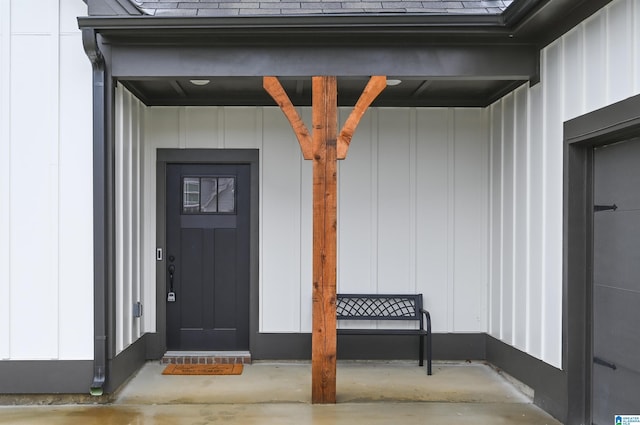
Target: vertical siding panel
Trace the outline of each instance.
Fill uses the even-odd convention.
[[[285,332],[298,332],[300,328],[300,263],[300,161],[302,161],[298,143],[290,126],[279,109],[264,109],[263,184],[263,231],[264,247],[271,247],[263,250],[262,302],[264,331]],[[291,309],[283,309],[282,305],[291,306]]]
[[[145,141],[149,148],[149,152],[153,158],[152,158],[155,165],[156,157],[156,149],[167,148],[179,148],[178,143],[180,128],[179,109],[170,107],[152,107],[147,109],[147,118],[145,123],[147,136]],[[155,180],[155,170],[152,178]]]
[[[608,103],[613,103],[627,98],[633,88],[633,77],[632,73],[633,67],[633,56],[631,53],[632,43],[631,4],[629,0],[618,0],[607,7],[607,63],[609,68],[608,73]]]
[[[453,268],[455,272],[453,294],[454,315],[452,331],[480,332],[485,330],[485,298],[487,254],[487,232],[486,228],[488,192],[487,188],[488,141],[485,131],[484,116],[481,109],[456,109],[455,113],[454,182],[454,209],[453,213],[454,237],[454,257]]]
[[[10,109],[11,99],[10,95],[11,85],[10,61],[11,49],[10,23],[11,3],[3,0],[0,4],[0,199],[5,200],[11,199],[10,189],[11,183],[11,149],[11,134]],[[4,294],[0,299],[0,359],[10,358],[11,349],[10,345],[11,289],[10,235],[11,231],[10,202],[1,202],[0,207],[0,293]]]
[[[453,331],[454,323],[454,294],[455,276],[456,272],[454,263],[455,245],[455,174],[456,167],[455,160],[456,133],[455,122],[456,110],[451,107],[448,111],[447,124],[448,124],[447,139],[447,155],[446,159],[447,167],[447,177],[446,182],[447,194],[445,200],[443,200],[442,205],[446,205],[447,217],[446,225],[447,233],[446,242],[441,246],[446,247],[447,263],[447,284],[446,303],[447,307],[446,328],[448,332]]]
[[[132,179],[133,175],[132,158],[133,133],[132,110],[132,97],[124,88],[122,91],[124,111],[124,137],[122,141],[123,145],[123,202],[123,236],[124,251],[123,266],[124,269],[122,310],[123,328],[123,335],[124,349],[132,343],[132,318],[131,313],[133,283],[132,276],[132,264],[134,260],[132,249],[133,215],[132,206],[133,202],[132,193]]]
[[[563,55],[562,44],[558,42],[549,47],[545,52],[546,58],[544,75],[546,83],[545,88],[545,139],[543,155],[544,179],[544,195],[543,225],[544,231],[543,252],[543,360],[555,366],[561,365],[562,334],[562,298],[562,199],[563,163],[562,112],[563,98],[562,75]]]
[[[40,0],[5,0],[2,2],[11,2],[10,8],[12,33],[17,34],[37,34],[41,35],[53,33],[58,30],[58,9],[58,1],[49,1],[43,2]]]
[[[567,120],[574,118],[582,114],[584,110],[584,99],[585,95],[584,84],[584,75],[586,71],[584,69],[583,46],[582,41],[584,37],[582,29],[583,25],[578,27],[563,37],[564,67],[564,81],[563,86],[565,94],[564,98],[565,100],[563,117]]]
[[[59,355],[61,359],[93,359],[93,277],[92,176],[92,110],[86,105],[91,105],[91,65],[84,54],[79,34],[61,35],[60,62],[60,152],[59,156],[60,190],[59,272],[60,280],[60,344]]]
[[[514,191],[514,175],[515,171],[514,158],[514,131],[515,127],[514,118],[514,94],[508,94],[503,100],[503,108],[502,112],[503,122],[503,147],[502,166],[503,170],[502,181],[503,188],[502,217],[502,251],[503,263],[502,276],[503,280],[502,289],[502,300],[501,307],[503,311],[502,324],[502,336],[504,341],[513,344],[514,338],[514,260],[514,210],[515,206]]]
[[[131,301],[129,311],[132,315],[132,307],[134,303],[140,301],[141,289],[140,287],[141,283],[140,277],[142,257],[140,246],[141,219],[140,214],[141,195],[140,186],[140,130],[141,120],[139,102],[135,97],[131,96],[131,112],[132,132],[131,155],[132,170],[131,195],[132,204],[131,211],[132,216],[131,243],[132,268],[131,272],[132,278],[132,285]],[[131,342],[137,340],[140,335],[140,319],[132,317]]]
[[[634,84],[633,89],[633,94],[640,94],[640,4],[637,2],[632,2],[632,20],[633,24],[632,45],[633,69]]]
[[[409,121],[408,136],[410,144],[409,155],[409,176],[410,174],[409,189],[410,198],[409,205],[409,236],[410,234],[409,247],[410,254],[409,261],[409,270],[410,292],[417,293],[418,286],[417,279],[417,219],[418,221],[417,212],[417,112],[415,108],[409,109]]]
[[[530,217],[528,247],[530,255],[529,260],[529,273],[528,277],[529,285],[528,329],[529,335],[528,344],[528,353],[538,358],[542,357],[542,340],[543,336],[541,319],[543,314],[542,307],[542,297],[543,277],[542,273],[543,253],[543,178],[543,163],[544,125],[543,116],[543,85],[539,84],[531,88],[529,95],[529,126],[530,130],[529,141],[529,180],[528,191],[529,195],[528,208]]]
[[[57,166],[58,126],[57,71],[43,74],[42,69],[58,69],[57,53],[51,47],[51,36],[13,35],[10,59],[10,102],[11,118],[10,155],[11,167],[9,204],[11,221],[9,251],[11,291],[10,341],[12,358],[58,358],[58,316],[57,233],[58,197]],[[38,235],[36,243],[25,235]],[[33,344],[33,335],[39,335],[37,346]],[[49,211],[55,216],[55,220],[49,218]],[[13,8],[19,2],[11,2]],[[39,117],[35,126],[34,117]],[[47,213],[43,220],[43,212]]]
[[[221,114],[222,108],[214,107],[187,107],[179,109],[184,111],[185,122],[183,131],[185,135],[185,147],[190,149],[199,148],[218,148],[219,143],[223,143],[218,139],[219,132],[217,131],[219,114]]]
[[[408,138],[409,118],[409,111],[400,109],[382,109],[379,114],[378,131],[379,136],[378,179],[378,259],[378,292],[383,293],[405,292],[410,290],[409,275],[409,205],[410,201],[409,184],[409,154],[410,146]]]
[[[448,211],[444,208],[448,194],[446,182],[448,178],[448,163],[442,159],[447,157],[448,147],[448,109],[424,109],[417,109],[416,136],[417,140],[416,155],[417,169],[416,182],[417,199],[416,204],[418,221],[416,230],[417,234],[417,290],[424,295],[425,305],[434,319],[433,324],[435,332],[446,332],[447,304],[443,301],[447,295],[447,282],[448,274],[446,245],[448,235],[446,226]]]
[[[241,148],[255,148],[255,139],[254,135],[256,118],[256,109],[253,107],[238,107],[230,108],[226,107],[224,117],[224,147],[228,149]]]
[[[490,333],[497,338],[502,338],[502,287],[503,283],[502,270],[503,258],[502,227],[502,195],[503,191],[502,176],[502,139],[502,100],[491,106],[491,121],[490,125],[491,151],[490,163],[491,167],[491,197],[490,204],[491,210],[490,233],[491,244],[490,249],[491,253],[489,303],[490,315]]]
[[[582,25],[584,26],[584,61],[582,66],[585,80],[584,86],[585,90],[585,112],[589,112],[599,108],[605,104],[607,95],[607,63],[606,58],[605,13],[600,13],[585,21]]]
[[[529,308],[528,301],[528,261],[529,255],[528,226],[529,222],[528,159],[529,152],[528,141],[528,89],[526,85],[515,91],[515,126],[514,151],[515,170],[514,199],[515,203],[514,226],[514,299],[514,345],[522,350],[526,350],[528,330],[527,316]]]
[[[51,66],[47,67],[53,84],[52,91],[52,99],[53,103],[49,105],[49,114],[53,120],[52,127],[53,133],[51,142],[49,144],[49,188],[48,193],[49,199],[47,203],[48,209],[47,217],[49,222],[50,241],[49,268],[48,272],[51,285],[55,287],[56,294],[56,309],[54,319],[56,326],[56,354],[55,358],[59,358],[60,354],[60,269],[59,265],[60,259],[59,249],[60,245],[60,164],[59,158],[60,146],[60,21],[59,0],[52,6],[54,14],[49,17],[49,22],[51,34],[46,38],[45,44],[51,51]]]
[[[86,16],[88,13],[88,6],[82,2],[78,2],[74,0],[59,0],[60,14],[60,32],[64,34],[79,34],[77,18],[79,16]],[[79,50],[81,53],[83,49],[80,46]],[[88,60],[85,55],[84,61]],[[79,64],[79,61],[74,63]]]
[[[371,257],[372,236],[371,232],[372,222],[371,211],[374,206],[372,202],[372,194],[375,189],[371,176],[373,167],[372,160],[372,150],[376,147],[372,142],[372,116],[368,112],[363,117],[354,136],[346,159],[339,162],[339,200],[338,204],[339,214],[339,244],[338,291],[345,293],[375,293],[376,287],[371,275],[372,270]],[[348,116],[349,112],[341,109],[341,118]],[[309,188],[303,187],[303,192]]]
[[[124,324],[122,319],[123,313],[125,269],[124,264],[125,247],[124,234],[124,202],[125,198],[124,191],[124,139],[126,136],[124,102],[122,94],[122,87],[118,86],[116,90],[115,103],[115,180],[114,188],[115,218],[115,307],[116,314],[115,323],[115,346],[116,354],[120,353],[124,347]]]
[[[176,148],[180,123],[177,108],[156,107],[152,108],[145,108],[144,127],[144,143],[143,164],[144,197],[143,202],[144,206],[144,242],[143,246],[144,256],[144,313],[143,318],[145,332],[152,332],[156,331],[156,263],[155,259],[156,239],[156,150],[160,148]]]

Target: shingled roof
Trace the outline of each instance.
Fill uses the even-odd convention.
[[[129,0],[144,14],[156,16],[228,16],[305,15],[342,14],[347,15],[370,14],[429,14],[433,15],[472,14],[480,15],[501,14],[514,0],[463,0],[459,1],[447,0],[293,0],[192,0],[182,1],[160,0]]]

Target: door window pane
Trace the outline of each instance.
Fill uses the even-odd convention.
[[[236,208],[235,191],[235,177],[220,177],[205,176],[201,177],[183,177],[183,214],[211,214],[222,213],[224,214],[235,213]]]
[[[200,179],[188,177],[183,179],[183,213],[198,213],[200,206]]]
[[[218,200],[218,178],[201,178],[201,191],[202,201],[201,212],[209,213],[213,213],[218,212],[217,202]]]
[[[218,178],[218,209],[220,212],[231,213],[235,211],[235,178],[225,177],[223,178]]]

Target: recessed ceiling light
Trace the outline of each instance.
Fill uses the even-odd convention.
[[[202,86],[206,85],[210,83],[210,80],[206,79],[193,79],[189,81],[194,85],[198,86]]]
[[[402,83],[402,80],[398,79],[387,79],[386,82],[387,86],[394,86],[398,85]]]

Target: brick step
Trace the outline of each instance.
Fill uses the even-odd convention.
[[[161,359],[161,364],[251,364],[251,356],[250,352],[244,351],[205,351],[201,352],[187,351],[168,351]]]

